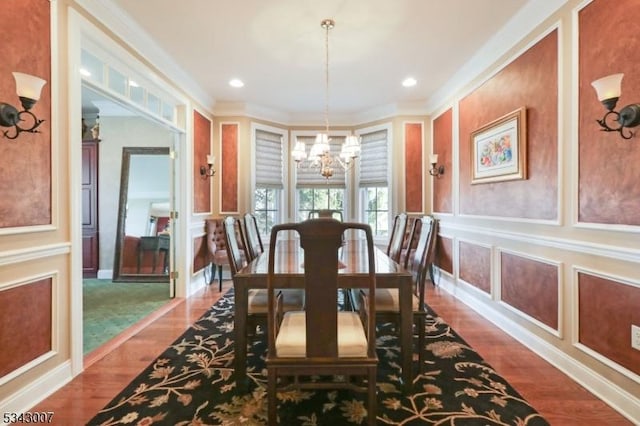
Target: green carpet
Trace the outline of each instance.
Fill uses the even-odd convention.
[[[83,353],[87,354],[159,308],[169,301],[169,283],[115,283],[109,280],[91,279],[83,279]]]

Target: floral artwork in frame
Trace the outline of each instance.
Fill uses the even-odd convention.
[[[471,184],[512,180],[527,179],[526,162],[527,145],[526,136],[526,108],[522,107],[505,115],[485,125],[471,133],[471,168]]]

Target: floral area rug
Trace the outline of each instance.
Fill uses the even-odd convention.
[[[249,342],[248,363],[249,389],[241,394],[236,387],[233,366],[234,353],[233,328],[233,293],[229,292],[90,421],[88,425],[266,425],[266,370],[265,366],[266,336],[260,333]],[[380,361],[377,380],[378,394],[377,423],[383,425],[549,425],[532,407],[437,315],[432,311],[427,320],[426,364],[422,373],[415,378],[411,393],[402,394],[400,383],[400,351],[396,335],[390,323],[379,326],[377,342]],[[344,390],[330,391],[292,391],[278,394],[280,425],[349,425],[366,423],[366,408],[365,395]]]

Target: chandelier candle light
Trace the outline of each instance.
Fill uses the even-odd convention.
[[[309,167],[318,168],[322,176],[328,180],[333,174],[333,167],[337,164],[346,170],[352,167],[360,151],[360,142],[358,137],[354,135],[347,136],[338,157],[332,157],[330,150],[329,123],[329,48],[328,44],[329,34],[329,30],[335,26],[335,22],[331,19],[326,19],[321,22],[321,26],[325,31],[325,131],[316,135],[315,141],[312,145],[308,156],[306,154],[306,148],[305,143],[297,140],[292,151],[292,156],[299,168],[306,158],[309,162]]]

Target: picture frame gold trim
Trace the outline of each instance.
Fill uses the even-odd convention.
[[[479,128],[471,133],[470,141],[471,145],[471,184],[479,184],[484,183],[527,179],[527,141],[526,108],[523,106]]]

